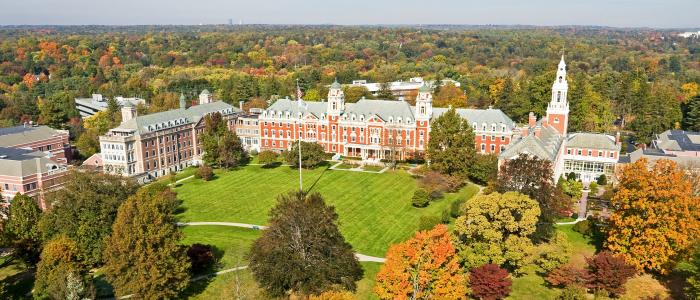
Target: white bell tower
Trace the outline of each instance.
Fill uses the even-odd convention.
[[[416,112],[415,112],[417,120],[429,120],[432,115],[432,103],[433,97],[432,99],[431,89],[424,83],[419,90],[419,92],[416,98]]]
[[[340,84],[336,80],[330,87],[328,95],[328,104],[327,111],[329,116],[339,116],[344,110],[345,99],[344,98],[344,92],[343,92]]]
[[[563,54],[559,63],[555,80],[552,86],[552,94],[550,102],[547,109],[547,120],[548,124],[556,129],[560,134],[565,135],[567,134],[568,126],[569,104],[567,100],[568,92],[568,85],[566,77],[566,64],[564,60]]]

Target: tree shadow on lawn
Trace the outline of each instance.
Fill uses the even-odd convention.
[[[5,288],[4,293],[0,294],[0,298],[5,299],[32,299],[31,292],[33,288],[35,277],[35,271],[30,269],[18,273],[7,277],[2,280],[2,283],[5,284]]]
[[[181,293],[180,298],[189,298],[203,293],[214,280],[216,277],[215,273],[218,271],[223,270],[223,265],[221,264],[221,260],[226,252],[213,245],[208,245],[211,246],[214,253],[214,262],[210,266],[203,270],[199,272],[191,274],[191,278],[196,280],[190,282],[187,288]]]
[[[266,169],[274,169],[279,167],[282,166],[282,162],[275,162],[273,163],[272,163],[261,166],[261,168]]]

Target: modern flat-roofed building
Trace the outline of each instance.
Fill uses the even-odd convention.
[[[40,207],[43,209],[47,208],[44,198],[44,193],[60,188],[63,182],[62,180],[67,171],[67,167],[65,163],[57,162],[49,158],[46,152],[36,151],[28,149],[0,147],[0,187],[2,190],[0,197],[2,205],[7,205],[11,203],[11,199],[18,193],[26,194],[38,201]]]
[[[30,149],[34,151],[46,152],[48,158],[61,163],[67,163],[71,157],[71,150],[69,142],[69,132],[66,130],[58,130],[45,126],[34,125],[30,123],[26,123],[25,125],[6,128],[0,128],[0,147]]]
[[[233,130],[235,123],[235,118],[241,110],[221,101],[214,101],[209,97],[200,97],[200,104],[187,108],[185,98],[181,95],[180,102],[180,108],[176,109],[137,117],[136,108],[127,104],[122,109],[122,123],[118,126],[99,138],[103,171],[107,173],[135,177],[140,180],[146,180],[181,170],[189,166],[201,164],[202,155],[201,142],[198,136],[203,132],[205,115],[219,112],[227,123],[229,130]]]
[[[432,90],[436,88],[437,82],[434,80],[425,80],[421,77],[410,78],[408,81],[398,81],[386,83],[388,88],[394,96],[401,97],[405,96],[413,92],[417,92],[421,87],[425,85]],[[352,84],[347,86],[361,86],[366,88],[372,95],[377,96],[382,87],[382,83],[369,83],[365,80],[353,80]],[[460,83],[451,79],[441,79],[441,85],[452,84],[459,87]]]
[[[89,117],[97,113],[97,112],[106,110],[108,107],[108,103],[107,99],[100,94],[93,94],[91,98],[76,98],[75,100],[76,108],[80,114],[84,118]],[[119,96],[115,97],[116,103],[121,107],[128,103],[131,105],[136,106],[140,104],[146,104],[144,99],[139,98],[135,97],[127,98]]]

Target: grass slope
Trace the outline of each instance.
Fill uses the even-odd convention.
[[[445,199],[432,203],[426,208],[415,208],[411,206],[410,199],[416,187],[415,180],[407,173],[400,171],[378,174],[329,170],[324,168],[303,171],[305,189],[321,193],[328,204],[334,206],[338,214],[341,232],[357,251],[368,255],[383,256],[390,245],[405,240],[417,230],[419,218],[423,215],[439,215],[457,197],[471,197],[479,190],[474,186],[469,186],[457,195],[448,195]],[[182,206],[183,211],[178,217],[184,222],[203,221],[224,221],[266,225],[268,211],[275,205],[277,195],[298,189],[298,171],[284,166],[271,169],[266,169],[259,166],[247,166],[231,171],[217,171],[215,180],[210,181],[194,180],[186,181],[176,189],[179,198],[183,200]]]

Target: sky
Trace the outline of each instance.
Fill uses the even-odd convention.
[[[0,0],[0,25],[124,25],[167,24],[182,25],[205,24],[225,24],[231,18],[234,23],[255,24],[336,24],[341,25],[408,24],[527,25],[594,25],[620,27],[690,28],[700,27],[700,19],[697,13],[700,9],[700,0],[562,0],[558,1],[542,0],[432,0],[266,0],[248,1],[234,0],[61,0]]]

